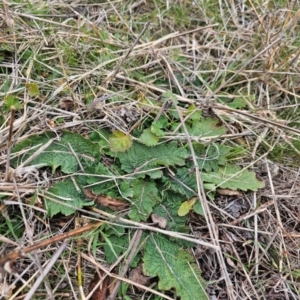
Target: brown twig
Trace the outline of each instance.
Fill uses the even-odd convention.
[[[53,243],[58,242],[83,233],[92,229],[96,228],[104,223],[101,221],[96,223],[87,225],[69,232],[64,233],[45,240],[33,245],[26,247],[27,248],[17,250],[9,253],[0,258],[0,266],[4,266],[7,262],[12,262],[25,255],[33,251],[47,246]]]

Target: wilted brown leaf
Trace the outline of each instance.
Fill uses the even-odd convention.
[[[104,300],[107,298],[108,286],[109,282],[109,278],[108,276],[103,279],[102,284],[100,284],[98,288],[95,290],[90,299],[93,300]],[[93,290],[99,281],[101,280],[97,271],[94,276],[93,280],[91,280],[89,287],[89,293]],[[105,273],[100,271],[100,275],[103,276],[104,274]]]
[[[137,268],[131,270],[129,275],[129,279],[139,284],[146,286],[149,284],[150,278],[144,275],[141,263]]]
[[[242,193],[241,192],[229,189],[217,189],[217,193],[221,195],[230,196],[242,196]]]
[[[163,229],[165,229],[167,226],[167,220],[164,218],[154,213],[153,214],[152,212],[151,217],[152,222],[158,224],[159,227]]]
[[[127,203],[122,200],[118,199],[114,199],[108,196],[100,195],[95,195],[91,190],[87,189],[85,189],[84,192],[85,196],[90,199],[103,206],[108,207],[113,210],[120,210],[124,209],[128,207],[128,203]]]
[[[72,98],[68,97],[64,97],[60,99],[59,104],[62,109],[64,109],[69,110],[73,108],[74,104],[74,102]]]

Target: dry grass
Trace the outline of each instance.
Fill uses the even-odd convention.
[[[40,134],[50,130],[59,135],[64,128],[86,136],[98,128],[110,128],[129,133],[162,112],[158,96],[171,89],[179,101],[177,105],[183,128],[188,105],[193,104],[207,114],[217,116],[227,129],[227,133],[217,139],[226,144],[244,149],[243,167],[255,170],[259,178],[265,182],[265,188],[258,192],[233,195],[218,194],[214,202],[208,200],[198,173],[198,197],[203,200],[204,218],[192,213],[189,222],[192,239],[212,244],[216,250],[200,245],[193,247],[193,253],[208,284],[206,291],[209,299],[300,299],[300,270],[299,247],[300,240],[299,213],[299,134],[299,25],[300,7],[297,1],[266,1],[259,5],[257,1],[108,1],[104,3],[89,1],[75,5],[73,1],[18,1],[0,4],[0,48],[1,142],[1,172],[0,193],[6,204],[1,206],[0,229],[3,253],[12,250],[16,244],[25,247],[45,238],[73,229],[75,216],[47,219],[42,202],[43,191],[62,178],[24,165],[18,177],[7,182],[6,162],[10,159],[7,145],[10,115],[5,100],[8,94],[14,95],[18,104],[13,129],[13,144],[18,143],[33,134]],[[97,267],[117,278],[116,269],[104,262],[102,243],[90,234],[81,245],[73,239],[57,260],[32,299],[89,299],[87,289]],[[10,299],[23,299],[52,255],[58,249],[58,243],[21,260],[19,268],[22,272],[14,279],[5,278],[8,283],[17,287]],[[173,295],[159,292],[149,285],[141,289],[129,288],[126,295],[132,299],[174,299]],[[186,132],[180,134],[177,127],[164,136],[166,140],[187,140],[192,149],[193,137]],[[111,215],[83,209],[77,213],[96,219],[112,219]],[[119,218],[127,228],[155,229]],[[40,94],[31,98],[26,85],[36,82]],[[82,264],[83,291],[79,286],[75,268]],[[31,201],[33,192],[37,198],[34,206]],[[180,239],[181,233],[169,233]],[[213,142],[204,138],[203,143]],[[105,94],[111,95],[104,100]]]

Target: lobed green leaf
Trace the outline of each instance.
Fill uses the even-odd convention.
[[[177,297],[181,297],[181,300],[193,300],[197,299],[201,300],[208,299],[204,289],[205,285],[200,273],[200,271],[192,255],[188,251],[181,249],[179,245],[158,234],[152,234],[147,241],[145,249],[144,262],[144,272],[149,276],[159,276],[159,281],[158,286],[160,290],[168,290],[175,289]]]

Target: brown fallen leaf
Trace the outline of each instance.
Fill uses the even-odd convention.
[[[103,195],[95,195],[92,191],[88,189],[84,189],[84,193],[87,198],[93,200],[97,203],[103,206],[108,207],[113,210],[122,210],[127,208],[128,207],[128,203],[124,202],[123,200],[111,198],[111,197]]]
[[[242,193],[238,191],[229,189],[217,189],[217,193],[221,195],[230,196],[242,196]]]
[[[167,226],[167,220],[164,218],[154,213],[151,214],[151,219],[153,223],[157,224],[160,228],[165,229]]]
[[[99,286],[93,293],[90,299],[91,300],[105,300],[107,297],[108,288],[109,280],[110,280],[108,276],[107,276],[103,279],[102,284],[99,285]],[[94,277],[91,281],[88,289],[89,293],[92,291],[100,280],[99,274],[102,276],[105,274],[104,272],[100,270],[99,273],[96,271]]]
[[[129,279],[139,284],[146,286],[148,286],[150,281],[150,277],[145,276],[143,272],[142,264],[141,264],[136,268],[131,270],[129,275]]]
[[[62,109],[70,110],[71,109],[74,107],[74,102],[72,98],[70,97],[64,97],[60,99],[59,104]]]
[[[227,256],[226,259],[227,262],[229,266],[233,267],[231,268],[236,268],[236,266],[231,258]]]

